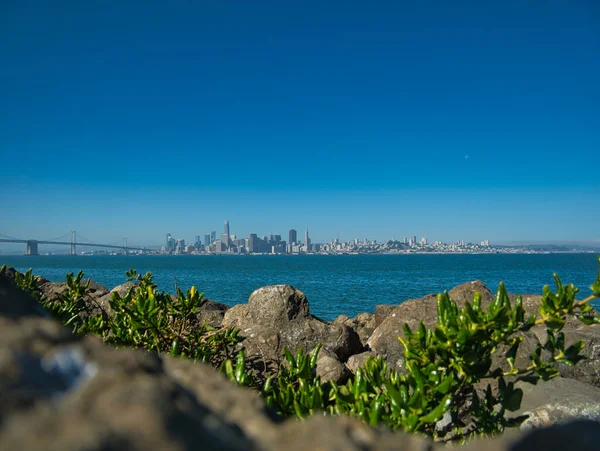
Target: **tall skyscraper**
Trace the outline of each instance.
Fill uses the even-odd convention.
[[[205,246],[209,246],[211,243],[211,235],[209,234],[205,234],[204,237],[204,244]]]
[[[224,235],[225,233],[228,237],[230,235],[230,231],[229,222],[227,219],[224,223]]]
[[[257,234],[250,234],[249,238],[248,249],[249,253],[253,253],[258,252],[259,242],[259,240]]]
[[[310,249],[311,243],[310,245],[310,241],[308,229],[307,227],[305,234],[305,243],[306,251],[308,252]]]
[[[291,229],[290,231],[289,229],[289,244],[292,244],[297,242],[297,232],[295,229]]]
[[[211,231],[210,238],[210,244],[214,243],[216,240],[216,231]]]

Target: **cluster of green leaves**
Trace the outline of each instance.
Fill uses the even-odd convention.
[[[555,274],[556,293],[545,286],[537,315],[527,316],[520,296],[512,303],[502,282],[487,309],[482,306],[482,296],[476,292],[472,303],[466,302],[461,308],[446,292],[437,296],[437,324],[429,329],[422,322],[415,332],[405,325],[403,337],[398,337],[404,349],[404,367],[401,373],[389,368],[382,358],[371,358],[343,385],[322,381],[315,373],[320,344],[312,353],[306,354],[301,349],[294,355],[286,349],[284,362],[276,375],[269,376],[262,386],[247,365],[243,351],[238,352],[235,364],[229,359],[234,345],[240,341],[237,330],[217,330],[197,322],[197,314],[205,299],[193,287],[184,294],[178,287],[174,297],[158,291],[151,274],[140,275],[131,269],[126,278],[137,283],[123,297],[114,292],[110,301],[111,314],[102,310],[100,314],[82,315],[86,308],[84,300],[86,285],[81,283],[83,274],[67,275],[68,292],[57,302],[45,305],[59,318],[80,333],[91,332],[118,346],[130,346],[211,363],[233,382],[260,390],[268,406],[283,416],[306,417],[320,411],[330,415],[351,415],[373,425],[386,425],[391,428],[423,433],[432,436],[498,433],[514,422],[505,413],[519,409],[523,392],[514,386],[517,381],[546,380],[557,375],[556,363],[573,365],[584,358],[582,341],[567,347],[563,329],[569,317],[577,318],[584,324],[600,323],[600,319],[588,302],[600,296],[600,272],[591,288],[592,294],[584,300],[575,300],[578,290],[572,285],[564,285]],[[546,326],[547,342],[538,346],[527,359],[517,359],[524,334],[533,326]],[[29,271],[16,281],[26,291],[35,292],[35,280]],[[482,380],[495,380],[479,393],[476,388]],[[450,421],[439,422],[445,415]],[[517,362],[528,361],[521,368]]]
[[[127,281],[133,281],[137,284],[130,288],[124,296],[114,291],[109,301],[110,311],[98,304],[94,298],[86,294],[90,281],[83,282],[84,273],[80,271],[75,277],[72,272],[66,275],[67,290],[57,299],[49,300],[42,297],[35,283],[35,279],[30,268],[25,274],[15,273],[15,282],[20,288],[34,296],[55,317],[78,334],[93,334],[101,336],[105,341],[120,347],[144,348],[148,351],[189,358],[218,365],[227,360],[232,355],[234,346],[241,341],[236,329],[216,329],[200,322],[197,317],[201,307],[206,301],[203,294],[198,292],[194,286],[185,293],[177,286],[175,296],[158,291],[151,274],[137,274],[135,270],[130,270],[126,273]]]
[[[300,349],[295,357],[285,350],[287,364],[274,379],[268,378],[262,390],[268,405],[283,415],[309,416],[317,411],[355,416],[373,425],[385,424],[394,429],[419,432],[432,436],[442,436],[449,433],[454,437],[469,433],[497,433],[516,422],[506,418],[506,412],[518,410],[524,393],[514,385],[518,381],[546,380],[557,375],[556,363],[575,364],[582,359],[583,342],[578,342],[565,349],[565,337],[562,330],[569,315],[579,318],[584,324],[599,323],[599,318],[588,302],[600,296],[600,272],[592,288],[592,295],[583,301],[576,301],[577,289],[572,285],[564,285],[556,275],[556,293],[545,286],[538,314],[527,317],[521,296],[517,297],[513,306],[502,282],[494,299],[487,309],[483,309],[481,295],[477,292],[472,303],[466,302],[462,309],[445,292],[437,297],[437,324],[429,330],[422,322],[415,332],[405,325],[403,337],[398,337],[404,348],[404,371],[400,373],[388,368],[385,361],[380,358],[370,358],[345,385],[339,386],[331,381],[323,383],[315,374],[318,349],[306,356]],[[521,368],[515,362],[523,334],[535,325],[546,325],[548,340],[529,356],[529,364]],[[490,384],[479,394],[476,385],[489,377],[495,381],[494,387]],[[445,415],[449,415],[449,421],[436,425]]]

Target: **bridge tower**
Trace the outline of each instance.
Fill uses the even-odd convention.
[[[31,256],[35,256],[39,255],[38,252],[38,242],[33,240],[28,240],[26,243],[26,255]]]
[[[71,240],[70,255],[76,255],[76,231],[71,231]]]

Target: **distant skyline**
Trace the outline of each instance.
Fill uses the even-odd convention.
[[[189,240],[214,230],[222,232],[224,219],[230,222],[232,235],[286,233],[293,228],[302,236],[307,226],[315,244],[337,237],[384,240],[414,235],[440,241],[541,242],[577,241],[600,242],[600,176],[600,5],[597,1],[399,2],[249,2],[245,1],[168,3],[156,1],[50,2],[31,0],[0,5],[0,181],[0,233],[21,238],[47,239],[76,230],[85,236],[109,244],[127,236],[131,245],[161,244],[166,233]]]

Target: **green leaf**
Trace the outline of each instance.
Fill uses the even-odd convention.
[[[420,418],[420,421],[426,423],[433,423],[439,421],[443,416],[446,411],[450,408],[451,404],[451,395],[446,395],[442,400],[430,413]]]

